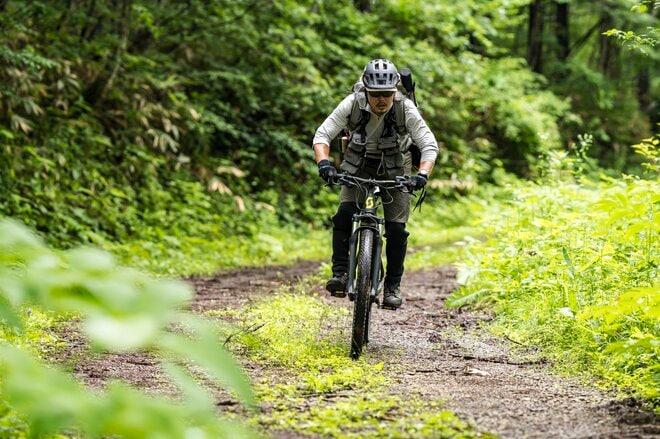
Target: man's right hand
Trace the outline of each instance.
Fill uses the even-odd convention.
[[[319,175],[328,183],[333,183],[335,178],[337,175],[337,171],[335,167],[331,164],[329,160],[325,159],[318,162]]]

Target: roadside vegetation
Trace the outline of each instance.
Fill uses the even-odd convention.
[[[465,285],[451,297],[449,305],[457,307],[471,305],[492,309],[497,317],[492,330],[527,346],[540,347],[548,358],[563,370],[598,382],[607,387],[617,386],[621,392],[642,398],[658,408],[660,381],[660,193],[656,179],[647,180],[628,176],[621,179],[592,180],[585,178],[572,182],[514,183],[505,190],[508,196],[484,211],[477,227],[484,239],[468,242],[459,260],[459,280]]]

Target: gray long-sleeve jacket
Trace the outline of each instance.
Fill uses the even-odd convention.
[[[355,99],[358,99],[359,108],[366,110],[371,114],[365,129],[367,138],[366,151],[378,154],[377,143],[382,134],[385,127],[385,121],[386,115],[379,116],[374,113],[363,95],[351,93],[338,105],[317,130],[313,140],[313,144],[323,144],[330,145],[332,140],[337,136],[342,129],[347,127]],[[417,109],[411,100],[404,99],[405,126],[414,143],[418,146],[421,152],[421,161],[435,162],[438,154],[438,147],[436,139]]]

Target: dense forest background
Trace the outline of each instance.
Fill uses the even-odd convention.
[[[348,91],[369,59],[384,56],[414,71],[421,110],[443,147],[433,178],[439,193],[468,189],[478,182],[497,182],[503,171],[531,179],[542,174],[546,162],[557,154],[574,154],[603,169],[630,170],[637,165],[630,146],[658,131],[660,84],[658,48],[638,43],[634,49],[603,33],[613,29],[631,30],[642,36],[657,27],[658,8],[648,1],[645,14],[631,9],[637,2],[590,0],[399,1],[141,0],[74,0],[26,1],[2,0],[0,10],[0,214],[18,218],[40,231],[51,243],[65,248],[78,243],[186,236],[256,233],[250,222],[262,216],[275,216],[281,223],[326,221],[317,209],[328,204],[313,163],[310,142],[316,128]]]

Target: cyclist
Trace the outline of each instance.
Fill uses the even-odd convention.
[[[332,182],[338,172],[328,159],[331,141],[344,129],[348,129],[350,133],[349,141],[340,167],[342,171],[362,178],[393,179],[397,176],[410,176],[412,170],[411,145],[416,145],[422,153],[417,174],[410,177],[414,190],[422,189],[426,184],[438,154],[437,141],[412,101],[404,97],[397,89],[400,79],[398,71],[393,63],[385,59],[374,59],[365,66],[360,82],[354,87],[354,92],[344,98],[316,131],[313,141],[313,147],[320,176],[327,182]],[[386,270],[383,305],[390,308],[398,308],[402,302],[400,290],[409,233],[406,229],[410,208],[410,194],[395,190],[389,190],[382,194],[385,222],[386,254]],[[347,281],[349,242],[352,230],[352,215],[357,211],[358,189],[342,185],[339,206],[333,218],[332,259],[332,278],[327,281],[326,288],[334,297],[345,297]]]

